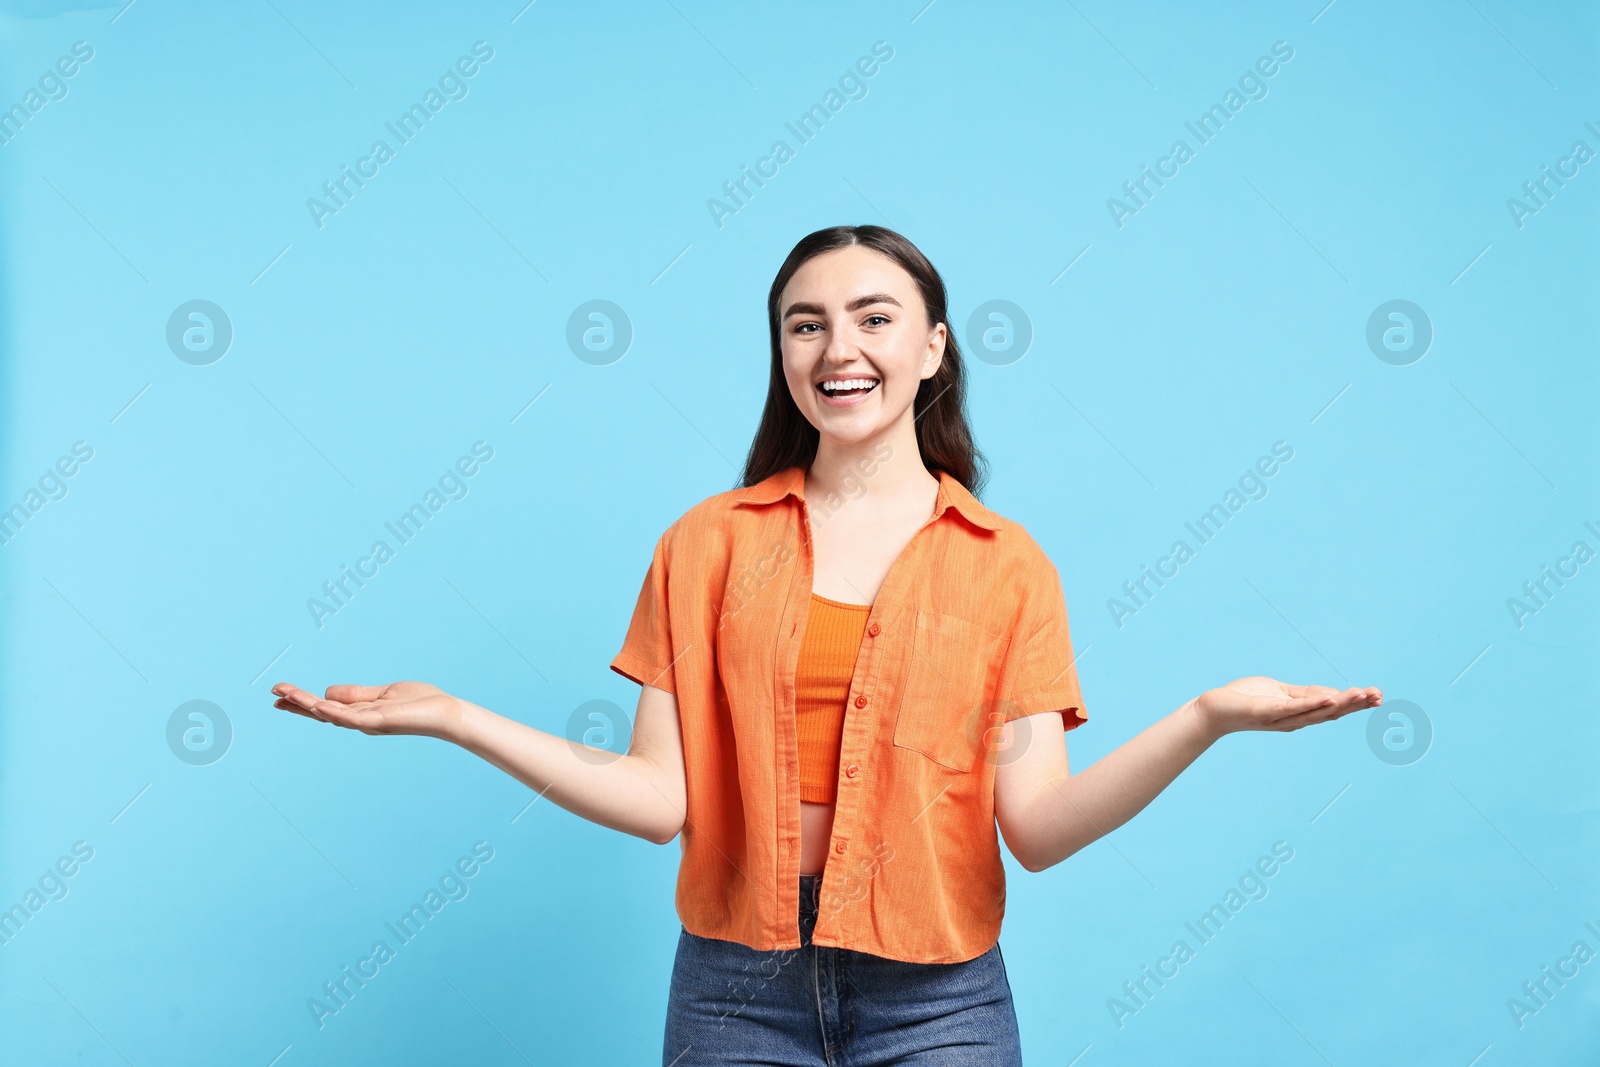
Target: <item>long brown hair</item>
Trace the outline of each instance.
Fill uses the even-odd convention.
[[[986,478],[986,461],[975,445],[966,415],[966,373],[954,327],[948,321],[948,297],[943,279],[923,253],[903,235],[879,225],[835,226],[813,232],[797,243],[781,266],[771,286],[768,301],[771,354],[769,389],[761,421],[749,450],[739,487],[749,487],[781,470],[797,465],[809,467],[815,457],[821,435],[797,407],[783,372],[781,346],[780,300],[782,291],[801,266],[819,254],[859,244],[891,258],[907,271],[918,287],[926,307],[929,328],[942,322],[947,330],[943,360],[935,375],[920,382],[913,406],[915,431],[922,462],[931,472],[946,471],[976,496]]]

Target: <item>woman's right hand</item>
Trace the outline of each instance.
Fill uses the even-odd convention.
[[[662,845],[674,839],[686,825],[687,783],[678,706],[675,694],[646,684],[642,687],[627,754],[607,751],[509,719],[423,682],[403,681],[384,686],[333,685],[322,699],[287,682],[272,686],[276,708],[368,734],[407,734],[431,736],[456,744],[518,779],[543,798],[588,820]]]
[[[273,706],[310,718],[373,735],[419,735],[450,739],[459,726],[463,715],[462,701],[430,684],[416,681],[401,681],[384,686],[334,685],[327,688],[325,697],[320,698],[289,683],[277,683],[271,691],[279,697]]]

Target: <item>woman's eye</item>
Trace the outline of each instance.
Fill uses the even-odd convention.
[[[869,325],[874,323],[874,320],[880,320],[885,323],[889,321],[886,316],[879,314],[875,314],[868,317],[866,321]]]
[[[801,323],[795,327],[794,331],[795,333],[808,332],[806,328],[818,325],[814,323]]]

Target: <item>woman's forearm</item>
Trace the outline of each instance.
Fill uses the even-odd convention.
[[[1145,807],[1221,735],[1203,723],[1193,699],[1078,774],[1067,777],[1050,777],[1039,785],[1025,806],[1024,822],[1029,828],[1029,871],[1047,869],[1125,823]]]
[[[619,754],[573,742],[507,718],[463,700],[459,716],[444,738],[471,752],[518,779],[555,804],[588,820],[659,844],[671,841],[684,824],[685,805],[681,775],[666,774],[642,754]]]

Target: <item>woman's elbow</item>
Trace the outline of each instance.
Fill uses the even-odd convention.
[[[1040,873],[1062,862],[1078,851],[1082,846],[1078,844],[1068,844],[1063,851],[1059,842],[1056,851],[1048,854],[1038,849],[1025,847],[1011,849],[1012,854],[1022,868],[1030,873]]]
[[[668,845],[677,838],[683,827],[683,819],[678,819],[669,825],[655,828],[646,838],[653,843],[659,845]]]
[[[1052,866],[1057,862],[1035,857],[1030,854],[1017,857],[1019,864],[1030,873],[1040,873]]]
[[[1038,873],[1051,865],[1034,844],[1005,834],[1002,827],[1002,836],[1012,856],[1022,868],[1030,873]]]

